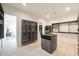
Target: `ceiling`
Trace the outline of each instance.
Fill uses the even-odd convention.
[[[77,3],[69,3],[71,4],[67,3],[27,3],[27,5],[25,6],[22,5],[22,3],[7,3],[5,4],[16,8],[25,12],[27,12],[41,18],[46,19],[54,19],[52,18],[56,17],[70,13],[75,12],[77,12],[79,9],[79,4]],[[68,7],[71,9],[68,11],[66,11],[67,6]]]

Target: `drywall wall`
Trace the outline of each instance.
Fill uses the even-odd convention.
[[[69,21],[73,21],[77,20],[78,12],[75,12],[67,14],[61,16],[55,17],[47,21],[47,25],[48,24],[56,23]]]
[[[73,34],[61,33],[54,33],[52,34],[57,34],[57,50],[55,50],[61,52],[62,55],[69,55],[67,56],[74,55],[72,56],[77,55],[78,50],[77,52],[77,50],[78,46],[77,48],[78,40],[78,35],[77,34]],[[73,21],[77,20],[78,13],[71,13],[73,14],[69,14],[58,17],[52,19],[54,20],[51,20],[51,23],[56,23],[69,21]],[[56,55],[57,55],[57,54],[56,53]]]
[[[3,7],[6,14],[12,15],[16,16],[17,20],[17,25],[16,29],[18,30],[16,30],[17,34],[17,46],[21,46],[21,35],[22,37],[21,32],[21,23],[22,19],[34,21],[38,22],[38,28],[40,23],[41,25],[42,23],[43,27],[45,26],[45,21],[43,21],[43,19],[37,17],[29,14],[26,12],[24,12],[13,7],[9,6],[6,4],[2,4]],[[39,27],[38,29],[38,37],[39,35]],[[43,33],[44,31],[44,30],[43,28]]]

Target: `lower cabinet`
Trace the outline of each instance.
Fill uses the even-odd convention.
[[[36,41],[37,39],[37,22],[30,21],[26,20],[22,20],[22,44],[25,45]]]
[[[45,35],[42,35],[41,44],[42,49],[43,49],[48,52],[52,54],[56,49],[57,47],[57,35],[53,35],[49,36]]]
[[[4,38],[4,24],[0,24],[0,39]]]

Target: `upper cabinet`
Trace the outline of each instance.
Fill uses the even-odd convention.
[[[60,26],[59,27],[59,31],[62,32],[69,32],[69,23],[62,23],[64,24],[59,24]]]
[[[73,32],[78,33],[78,22],[72,22],[74,23],[70,23],[70,32]]]
[[[53,28],[52,31],[54,32],[58,32],[59,30],[59,25],[57,24],[53,24],[52,27]]]
[[[55,20],[52,24],[52,32],[55,33],[67,33],[74,34],[78,34],[78,23],[79,17],[78,13],[75,13],[71,14],[59,17],[54,19]]]
[[[56,23],[52,24],[52,32],[59,33],[69,33],[74,34],[78,34],[78,21],[68,21],[70,22],[66,22]]]
[[[0,22],[4,22],[4,11],[1,4],[0,5]]]

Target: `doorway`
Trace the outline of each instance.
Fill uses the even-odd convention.
[[[11,15],[7,14],[4,14],[4,23],[5,21],[4,26],[4,33],[3,46],[4,51],[6,48],[6,50],[10,50],[12,48],[16,48],[17,46],[16,33],[16,16]]]

